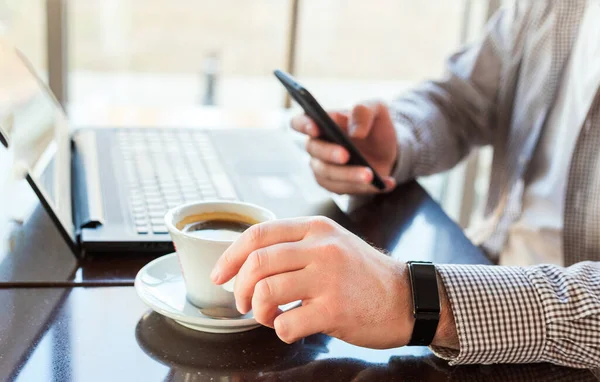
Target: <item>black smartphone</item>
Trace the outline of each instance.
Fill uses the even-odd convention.
[[[320,105],[312,95],[289,74],[280,70],[275,70],[274,74],[284,86],[292,98],[302,107],[306,114],[316,123],[320,130],[320,139],[335,143],[345,148],[351,154],[347,165],[353,165],[369,167],[373,173],[372,185],[381,190],[385,190],[385,184],[382,179],[372,166],[365,159],[343,130],[336,124]]]

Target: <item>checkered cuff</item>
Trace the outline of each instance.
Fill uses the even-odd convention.
[[[542,356],[546,335],[541,302],[527,276],[524,268],[474,265],[437,265],[436,268],[442,279],[453,311],[460,347],[459,351],[436,347],[431,348],[438,356],[450,360],[450,365],[465,364],[521,363],[539,362]]]
[[[452,365],[460,364],[521,363],[546,362],[572,367],[593,369],[600,367],[600,262],[580,262],[567,268],[550,265],[541,265],[529,267],[510,267],[475,265],[436,265],[437,270],[444,284],[454,316],[459,342],[459,351],[436,347],[431,348],[439,356],[449,360]]]

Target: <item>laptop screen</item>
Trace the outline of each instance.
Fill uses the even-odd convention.
[[[51,92],[35,73],[30,64],[18,50],[7,41],[0,37],[0,133],[3,143],[7,144],[13,172],[9,176],[16,180],[23,180],[27,175],[35,190],[47,205],[51,213],[74,242],[71,196],[71,173],[70,131],[65,114]]]

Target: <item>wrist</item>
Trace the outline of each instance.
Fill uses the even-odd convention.
[[[400,320],[400,325],[398,325],[398,329],[400,330],[398,342],[398,346],[404,346],[408,344],[411,338],[414,326],[415,320],[413,313],[413,307],[412,296],[408,266],[404,263],[400,263],[398,272],[399,278],[399,285],[397,290],[401,293],[395,298],[400,298],[402,305],[399,311],[402,316]]]
[[[397,265],[397,281],[398,285],[396,290],[400,291],[399,296],[402,305],[399,311],[401,315],[400,320],[402,324],[397,326],[399,330],[397,344],[399,346],[404,346],[408,344],[412,336],[415,320],[413,313],[413,300],[408,267],[404,262]],[[438,274],[438,291],[440,298],[440,318],[434,338],[431,345],[453,349],[459,349],[459,345],[458,336],[456,331],[455,322],[450,303],[441,277]]]

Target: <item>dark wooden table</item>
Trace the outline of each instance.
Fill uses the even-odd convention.
[[[0,260],[0,380],[43,381],[118,381],[122,380],[161,381],[199,381],[286,380],[296,381],[393,380],[436,381],[440,380],[531,381],[571,380],[576,381],[597,380],[589,371],[563,368],[547,364],[450,367],[424,347],[375,350],[357,347],[323,335],[314,335],[291,345],[282,344],[271,329],[261,328],[240,334],[222,335],[199,333],[183,327],[149,310],[137,296],[132,284],[136,272],[151,259],[143,256],[96,258],[82,262],[76,261],[40,207],[23,227],[13,227],[10,245],[4,245]],[[357,234],[401,260],[420,259],[444,263],[487,263],[486,257],[466,239],[461,231],[416,182],[398,188],[393,194],[379,197],[351,213],[346,221]]]

